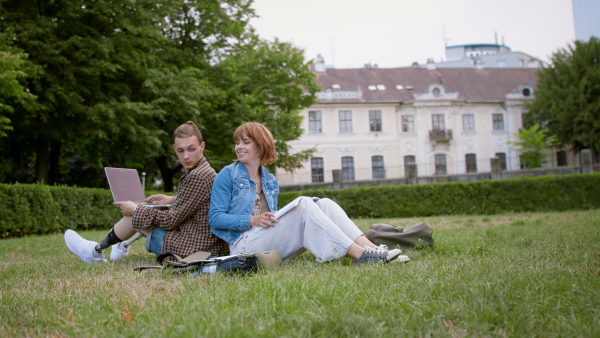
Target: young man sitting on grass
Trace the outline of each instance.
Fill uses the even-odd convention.
[[[157,254],[172,253],[181,257],[185,257],[199,251],[216,252],[221,256],[230,254],[228,244],[210,232],[208,220],[211,190],[216,173],[203,155],[205,144],[198,128],[193,122],[189,121],[177,127],[174,133],[174,149],[185,171],[179,182],[177,196],[168,196],[160,194],[150,196],[144,200],[155,204],[173,204],[169,210],[160,210],[128,201],[115,202],[114,205],[119,206],[124,216],[110,231],[106,238],[99,243],[84,239],[73,230],[67,230],[64,235],[65,242],[70,251],[86,263],[106,262],[103,251],[112,246],[110,257],[113,261],[129,255],[128,239],[138,232],[148,237],[146,245],[148,251]]]

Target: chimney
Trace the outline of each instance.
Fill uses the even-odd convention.
[[[436,68],[436,66],[433,58],[431,58],[427,59],[426,69],[427,68],[429,70],[435,70]]]
[[[326,66],[324,60],[324,59],[321,54],[318,54],[314,65],[314,68],[316,72],[325,72],[326,70]]]

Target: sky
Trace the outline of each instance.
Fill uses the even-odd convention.
[[[252,19],[251,24],[263,39],[272,40],[276,37],[304,49],[307,60],[316,58],[318,53],[322,55],[326,64],[339,68],[360,68],[370,63],[381,68],[406,67],[415,62],[425,64],[430,57],[436,62],[445,60],[445,46],[469,44],[504,44],[516,52],[522,52],[546,62],[550,62],[552,54],[573,44],[575,37],[572,4],[570,0],[324,0],[254,0],[253,7],[260,18]]]

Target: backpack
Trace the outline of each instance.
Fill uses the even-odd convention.
[[[421,248],[434,245],[434,241],[432,234],[433,231],[429,225],[424,223],[414,225],[404,228],[398,226],[381,223],[371,225],[369,230],[365,231],[365,236],[372,242],[377,245],[385,244],[388,248],[393,249],[398,247],[402,249]]]
[[[202,271],[204,266],[214,266],[213,271],[217,271],[225,273],[230,273],[249,274],[254,273],[261,268],[267,268],[275,266],[281,263],[281,256],[277,250],[269,250],[269,251],[247,254],[224,256],[218,257],[216,253],[202,252],[197,252],[187,257],[183,258],[171,253],[167,253],[157,256],[156,260],[161,266],[144,266],[133,269],[139,271],[147,269],[167,269],[174,274],[179,275],[190,272],[195,276]]]

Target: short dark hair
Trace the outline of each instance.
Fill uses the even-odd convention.
[[[188,121],[181,125],[174,131],[173,138],[185,138],[193,136],[196,136],[200,145],[203,141],[203,138],[201,133],[196,125],[191,121]]]

